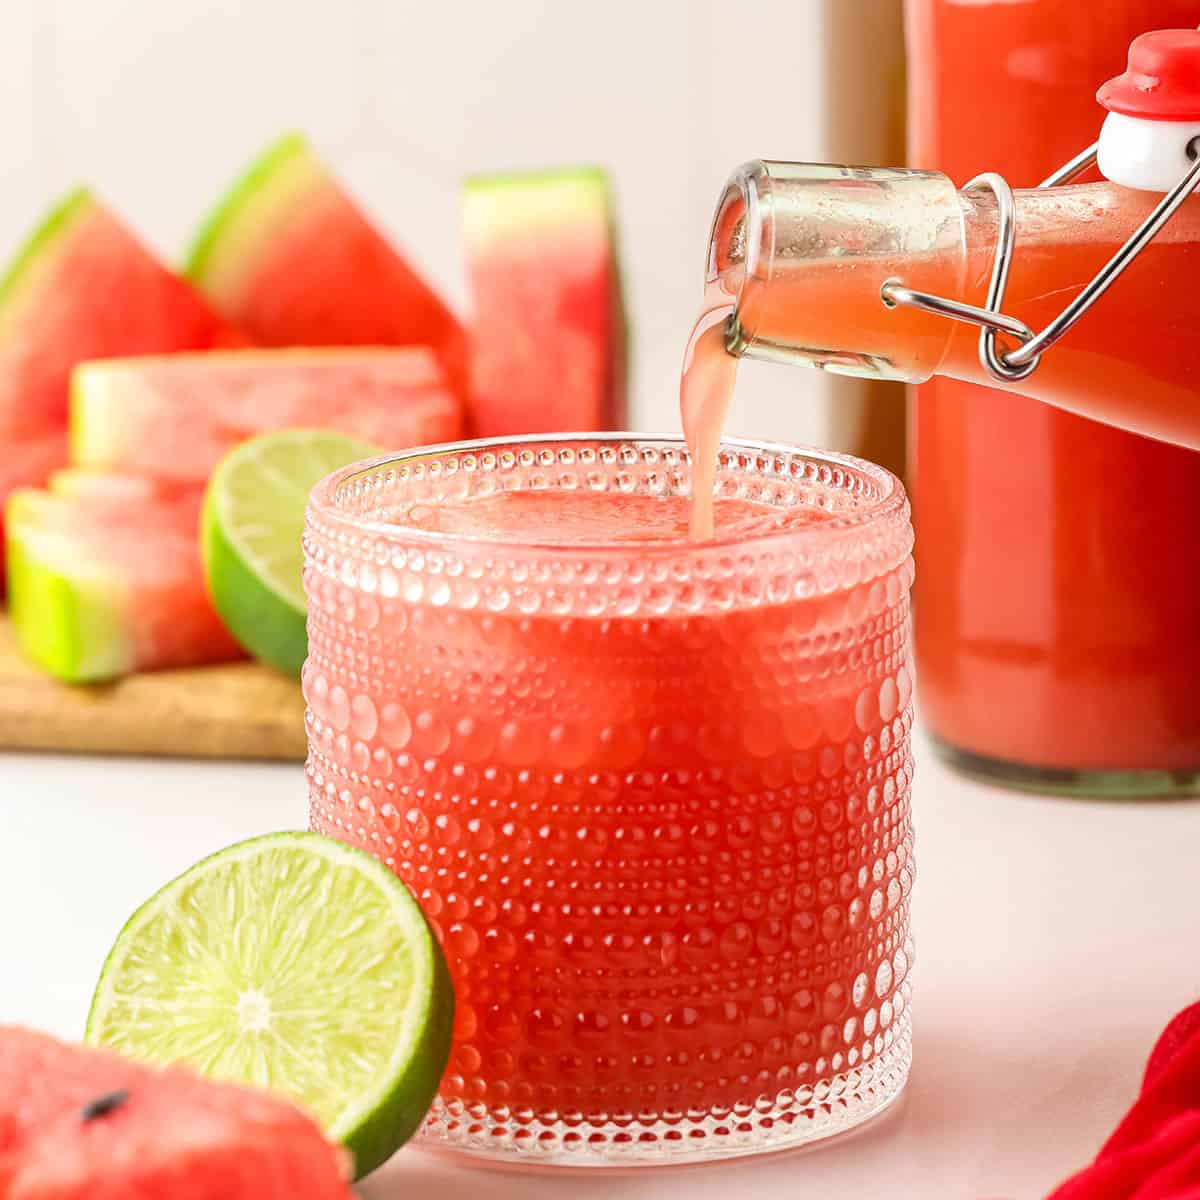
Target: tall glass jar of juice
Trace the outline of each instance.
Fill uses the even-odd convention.
[[[917,389],[911,471],[918,542],[916,633],[919,695],[925,720],[944,755],[960,766],[1017,785],[1087,793],[1146,794],[1197,789],[1200,777],[1200,455],[1106,427],[1012,394],[940,378]],[[1102,114],[1094,102],[1097,85],[1121,70],[1131,38],[1150,29],[1200,24],[1200,0],[991,0],[907,0],[910,162],[948,172],[960,185],[980,170],[1001,171],[1014,186],[1032,186],[1096,138]]]

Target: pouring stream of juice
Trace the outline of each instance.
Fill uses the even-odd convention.
[[[713,493],[720,440],[735,383],[738,359],[725,349],[726,324],[733,311],[732,304],[725,302],[704,310],[687,341],[680,387],[680,406],[683,431],[692,459],[692,503],[689,532],[692,541],[710,540],[714,531]]]

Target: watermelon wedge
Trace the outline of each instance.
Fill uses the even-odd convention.
[[[65,430],[33,437],[8,439],[0,449],[0,547],[4,537],[3,499],[16,489],[41,485],[54,469],[67,460],[67,438]],[[0,598],[2,598],[5,576],[3,555],[0,553]]]
[[[351,1200],[346,1154],[326,1141],[315,1124],[291,1105],[264,1092],[203,1079],[180,1067],[161,1069],[123,1059],[108,1052],[65,1044],[33,1031],[0,1026],[0,1195],[7,1200],[157,1200]]]
[[[0,284],[0,436],[37,436],[62,429],[66,422],[70,371],[82,359],[131,354],[246,345],[246,338],[217,316],[193,288],[163,267],[110,212],[85,189],[68,195],[32,236]]]
[[[462,433],[462,406],[432,352],[423,346],[397,349],[256,350],[101,361],[80,366],[73,375],[71,417],[72,461],[84,466],[202,484],[225,453],[237,443],[259,433],[290,427],[333,429],[392,450],[457,439]]]
[[[475,176],[465,182],[463,207],[464,237],[475,307],[472,390],[476,430],[492,437],[537,432],[617,429],[624,426],[626,395],[626,338],[614,240],[612,202],[606,173],[596,168]]]
[[[206,595],[197,534],[202,491],[195,487],[159,487],[142,479],[73,471],[52,478],[53,490],[21,489],[10,495],[6,508],[6,542],[10,614],[17,639],[28,656],[55,676],[69,682],[102,681],[132,672],[238,658],[242,654],[218,618]]]
[[[187,261],[186,273],[220,312],[263,346],[428,345],[437,353],[454,388],[465,397],[468,375],[466,336],[456,317],[379,231],[299,135],[289,134],[267,149],[238,182],[202,228]]]
[[[0,281],[0,493],[0,505],[14,487],[41,484],[52,467],[64,464],[69,374],[79,360],[113,355],[243,345],[247,340],[218,316],[192,287],[165,269],[109,211],[85,189],[67,195],[35,231]]]

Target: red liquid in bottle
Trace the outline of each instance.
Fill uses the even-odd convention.
[[[918,542],[917,647],[922,714],[937,738],[957,750],[1013,766],[1088,771],[1139,770],[1189,771],[1200,767],[1200,623],[1200,456],[1068,415],[1022,397],[939,378],[917,391],[912,477]],[[1081,9],[1076,0],[964,5],[946,0],[907,0],[912,165],[944,169],[960,184],[980,170],[999,170],[1016,186],[1031,186],[1096,137],[1103,114],[1094,101],[1096,85],[1121,70],[1130,40],[1148,29],[1200,24],[1200,3],[1186,0],[1104,0]],[[1169,310],[1150,302],[1141,327],[1126,331],[1153,354],[1169,321]],[[1138,289],[1137,268],[1117,286]]]

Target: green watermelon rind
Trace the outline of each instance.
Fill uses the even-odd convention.
[[[475,172],[464,177],[463,186],[468,193],[476,191],[487,191],[495,189],[522,189],[551,183],[574,182],[589,182],[598,184],[606,198],[609,190],[609,173],[605,168],[596,164],[582,164],[577,166],[554,167],[523,171],[493,171]]]
[[[611,233],[611,192],[608,171],[592,164],[576,167],[549,168],[526,171],[483,172],[465,176],[462,185],[463,202],[468,208],[474,198],[498,196],[509,206],[510,219],[497,228],[485,219],[480,222],[478,230],[484,241],[501,243],[513,232],[523,227],[537,226],[546,223],[569,224],[576,214],[602,211],[608,221]],[[536,212],[532,198],[546,188],[571,191],[569,198],[560,195],[552,209]],[[473,241],[472,224],[468,218],[466,229],[468,242]],[[523,194],[531,198],[523,213],[520,201]]]
[[[132,651],[123,612],[116,596],[102,581],[73,580],[27,551],[21,508],[32,498],[30,493],[16,492],[9,498],[5,514],[5,550],[9,609],[14,632],[24,653],[55,678],[71,684],[103,682],[127,673],[132,668]]]
[[[206,498],[201,517],[201,553],[210,600],[228,631],[246,651],[286,675],[299,678],[307,653],[306,612],[295,608],[291,599],[280,594],[248,567],[243,553],[226,534],[217,513],[217,505]]]
[[[283,135],[259,154],[240,176],[201,225],[185,257],[183,271],[185,277],[198,286],[204,284],[208,269],[230,230],[237,225],[248,203],[252,201],[288,167],[311,156],[311,151],[306,138],[298,132],[293,131]]]
[[[0,277],[0,315],[19,296],[21,283],[28,270],[41,259],[72,226],[77,218],[89,209],[94,201],[91,192],[85,187],[76,187],[62,197],[34,228]]]
[[[125,922],[102,966],[85,1024],[83,1040],[87,1045],[102,1046],[99,1030],[110,972],[116,969],[125,937],[145,918],[150,918],[168,903],[171,891],[187,876],[234,853],[249,852],[272,843],[311,844],[332,860],[343,859],[376,878],[388,894],[406,898],[397,908],[413,938],[414,949],[421,951],[428,971],[422,974],[414,971],[414,987],[426,985],[430,998],[421,1023],[396,1047],[386,1073],[390,1087],[362,1099],[357,1106],[348,1110],[334,1127],[324,1131],[327,1137],[341,1144],[354,1158],[354,1179],[360,1179],[390,1158],[420,1127],[434,1099],[450,1056],[456,1004],[454,987],[441,946],[415,896],[388,867],[364,851],[313,831],[286,831],[257,836],[210,854],[156,891]]]

